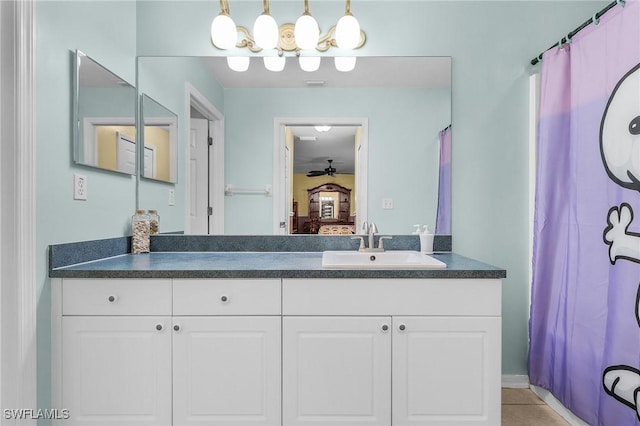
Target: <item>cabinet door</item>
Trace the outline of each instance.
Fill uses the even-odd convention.
[[[390,317],[283,317],[283,425],[390,425],[391,419],[391,334]]]
[[[62,331],[63,337],[62,406],[70,411],[70,419],[64,421],[64,425],[106,426],[171,425],[171,344],[170,321],[168,317],[69,317],[62,318]]]
[[[499,317],[393,317],[393,426],[412,425],[500,425],[501,335],[501,321]]]
[[[228,426],[253,425],[280,425],[281,397],[281,317],[241,317],[227,316],[223,317],[175,317],[173,321],[173,371],[174,425],[224,425]]]

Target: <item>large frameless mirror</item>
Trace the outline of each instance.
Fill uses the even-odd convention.
[[[178,160],[177,143],[177,115],[146,94],[141,95],[141,113],[143,126],[142,133],[142,177],[155,180],[172,183],[177,183],[177,164]]]
[[[332,58],[323,58],[319,70],[311,73],[300,70],[296,58],[288,58],[282,72],[267,71],[259,58],[252,58],[247,72],[230,70],[224,57],[138,57],[138,86],[175,111],[188,127],[179,130],[180,167],[185,170],[184,181],[176,189],[176,201],[175,228],[193,234],[217,233],[262,235],[271,234],[360,233],[363,221],[376,222],[382,234],[410,234],[414,224],[426,225],[441,235],[450,234],[451,198],[450,187],[451,57],[359,57],[355,69],[347,73],[336,71]],[[165,203],[166,194],[153,185],[143,184],[138,195],[143,206]],[[325,184],[340,189],[342,197],[320,204],[319,197],[328,196],[312,191]],[[207,155],[207,134],[217,140],[223,139],[224,153]],[[216,176],[217,164],[223,165],[223,177]],[[194,155],[202,144],[205,154]],[[224,212],[221,225],[215,221]]]
[[[75,60],[74,103],[74,132],[73,145],[74,161],[79,164],[132,175],[136,174],[136,152],[135,102],[136,94],[133,86],[81,51],[76,51]]]

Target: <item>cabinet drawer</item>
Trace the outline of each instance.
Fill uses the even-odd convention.
[[[62,305],[63,315],[171,315],[171,280],[155,279],[64,279],[62,287]]]
[[[501,280],[497,279],[283,279],[283,315],[392,315],[501,316]]]
[[[256,279],[252,280],[238,279],[175,279],[173,289],[174,315],[281,315],[281,290],[280,279]]]

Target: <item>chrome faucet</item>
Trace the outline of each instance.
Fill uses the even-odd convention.
[[[378,230],[377,226],[373,222],[369,223],[366,220],[363,224],[362,229],[368,237],[368,247],[365,247],[364,238],[363,236],[355,236],[351,239],[360,239],[359,251],[368,252],[380,252],[384,251],[383,244],[383,239],[389,239],[392,237],[379,237],[379,244],[378,248],[375,248],[375,244],[374,237]]]

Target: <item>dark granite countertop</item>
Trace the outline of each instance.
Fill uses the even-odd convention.
[[[227,252],[207,251],[173,252],[164,251],[144,254],[126,254],[60,267],[53,267],[50,271],[50,277],[75,278],[449,278],[498,279],[506,277],[506,270],[449,252],[437,253],[432,256],[447,264],[447,269],[328,269],[322,267],[322,252],[268,252],[264,251],[250,252]]]

